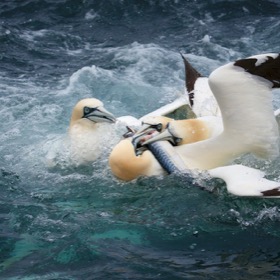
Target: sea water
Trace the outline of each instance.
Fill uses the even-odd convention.
[[[178,174],[165,177],[140,178],[130,183],[119,182],[110,172],[107,159],[113,144],[118,142],[120,135],[118,129],[113,136],[105,135],[103,156],[88,166],[79,167],[71,163],[67,144],[67,131],[73,106],[82,98],[95,97],[103,101],[106,108],[117,116],[130,115],[138,118],[172,101],[184,93],[184,68],[180,53],[184,53],[196,69],[206,76],[219,66],[234,60],[261,53],[278,52],[280,39],[279,1],[219,0],[196,1],[170,0],[111,0],[105,1],[43,0],[1,1],[0,8],[0,159],[0,279],[226,279],[279,279],[280,203],[278,199],[240,198],[228,194],[223,181],[202,177],[206,190],[188,185]],[[247,156],[245,162],[266,171],[271,179],[279,180],[279,157],[267,163]],[[279,91],[274,91],[274,109],[280,107]]]

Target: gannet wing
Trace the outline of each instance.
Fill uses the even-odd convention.
[[[215,178],[219,178],[225,181],[228,192],[238,196],[268,197],[275,198],[280,197],[280,182],[273,181],[268,179],[264,178],[265,174],[263,171],[242,165],[232,165],[228,166],[225,166],[212,169],[208,171],[210,175]]]
[[[200,78],[203,77],[189,62],[186,58],[182,53],[180,53],[184,63],[185,71],[185,82],[186,94],[188,95],[189,101],[190,106],[193,106],[194,102],[194,90],[196,81]]]
[[[274,114],[279,127],[280,129],[280,109],[278,109],[274,111]]]
[[[184,55],[181,54],[184,62],[185,70],[185,93],[189,99],[189,103],[193,111],[197,117],[208,116],[221,116],[220,110],[216,100],[209,86],[208,82],[208,78],[200,74],[189,62]]]
[[[181,53],[184,62],[185,70],[185,94],[174,101],[140,118],[140,121],[148,116],[165,116],[172,113],[176,110],[183,106],[188,106],[187,109],[188,111],[192,111],[192,114],[196,117],[214,115],[220,115],[220,111],[215,98],[209,86],[208,82],[208,78],[202,76],[189,62]]]
[[[125,124],[127,126],[132,127],[130,126],[135,127],[140,127],[142,123],[140,120],[132,116],[126,115],[128,116],[122,116],[117,118],[117,122],[119,122]]]
[[[181,96],[172,102],[168,104],[163,106],[158,109],[147,114],[141,117],[140,120],[141,121],[147,117],[150,116],[165,116],[173,112],[183,106],[188,106],[188,97],[184,95],[182,96]]]
[[[275,117],[278,118],[280,117],[280,108],[274,111],[274,113]]]
[[[176,110],[183,106],[187,106],[188,110],[192,110],[191,108],[193,104],[193,92],[195,84],[198,78],[203,76],[187,61],[187,59],[181,54],[182,57],[184,62],[185,70],[185,94],[169,104],[166,105],[140,118],[140,120],[145,118],[148,116],[165,116],[172,113]]]

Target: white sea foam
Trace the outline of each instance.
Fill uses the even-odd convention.
[[[92,9],[85,14],[85,19],[87,20],[91,20],[95,19],[99,17],[98,13],[96,12]]]

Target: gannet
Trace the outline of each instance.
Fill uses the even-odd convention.
[[[102,152],[101,148],[103,139],[106,134],[110,133],[110,128],[107,126],[117,121],[114,115],[105,109],[103,103],[99,100],[95,98],[87,98],[81,100],[77,103],[73,109],[69,129],[71,158],[77,165],[86,163],[91,162],[98,158]]]
[[[278,54],[264,54],[242,59],[218,68],[209,77],[209,84],[211,89],[217,100],[221,112],[224,128],[221,134],[216,137],[190,144],[176,147],[177,151],[183,159],[186,165],[190,169],[198,169],[205,170],[225,165],[229,163],[241,155],[247,153],[251,153],[257,156],[265,159],[277,156],[279,152],[278,139],[279,141],[279,129],[274,115],[272,103],[272,88],[276,87],[280,87],[280,59]],[[177,126],[172,129],[179,135],[182,128]],[[159,134],[154,140],[160,140]],[[142,144],[152,143],[152,138],[150,141]]]

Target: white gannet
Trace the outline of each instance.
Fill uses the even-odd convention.
[[[214,177],[219,177],[229,182],[229,177],[222,176],[223,169],[214,168],[227,164],[239,156],[245,153],[252,153],[258,156],[265,158],[278,155],[278,146],[279,132],[277,123],[275,118],[279,113],[274,114],[272,104],[272,97],[271,90],[275,87],[280,87],[280,61],[279,54],[263,54],[239,60],[221,67],[214,71],[209,78],[209,84],[221,109],[221,113],[224,126],[224,130],[216,137],[194,143],[182,145],[174,148],[179,155],[183,160],[188,169],[198,168],[204,170],[211,170],[210,175]],[[116,146],[110,157],[110,165],[113,172],[117,177],[126,180],[125,178],[121,178],[123,172],[129,173],[130,166],[129,164],[126,171],[122,165],[128,156],[132,162],[136,154],[131,153],[117,154],[118,146]],[[277,195],[279,191],[277,187],[279,183],[263,179],[258,181],[264,188],[258,187],[259,191],[251,192],[246,195],[260,195],[273,196]],[[160,173],[159,169],[156,165],[157,160],[150,155],[149,162],[146,166],[145,173],[140,175],[156,175]],[[173,131],[178,136],[182,135],[182,131],[170,122],[168,129]],[[249,167],[241,166],[238,170],[244,174],[248,174]],[[256,169],[254,174],[259,174],[259,178],[263,178],[263,173]],[[126,139],[126,148],[122,142],[123,150],[132,145]],[[149,151],[145,151],[137,160],[140,161],[142,156]],[[149,166],[158,168],[153,171]],[[143,143],[146,144],[154,141],[150,140]],[[272,188],[276,188],[273,192],[268,190]],[[166,136],[166,130],[161,136]],[[117,168],[119,173],[114,173]],[[235,170],[232,166],[230,170]],[[156,136],[157,141],[160,137]],[[132,173],[136,174],[135,169]],[[118,154],[118,158],[114,156]],[[232,186],[232,182],[228,185]]]
[[[81,100],[74,106],[70,122],[69,130],[70,142],[71,158],[77,165],[82,164],[93,161],[101,155],[102,149],[100,148],[102,144],[103,136],[108,133],[110,133],[110,129],[108,125],[116,122],[114,115],[105,109],[102,102],[95,98],[87,98]]]

